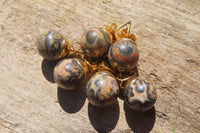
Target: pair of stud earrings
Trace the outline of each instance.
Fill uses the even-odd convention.
[[[67,38],[62,35],[58,32],[54,31],[49,31],[41,35],[38,41],[37,46],[38,50],[40,54],[44,59],[51,60],[60,60],[57,64],[54,69],[54,79],[58,86],[64,89],[68,90],[72,90],[81,88],[80,86],[85,86],[87,97],[90,103],[96,106],[107,106],[115,102],[118,96],[124,99],[127,104],[131,109],[139,111],[145,111],[151,109],[155,103],[157,98],[156,90],[147,80],[139,78],[137,67],[138,62],[139,58],[139,53],[137,48],[136,39],[135,35],[130,33],[131,25],[130,21],[118,28],[115,23],[109,25],[104,28],[94,28],[90,29],[83,33],[79,44],[81,48],[82,52],[79,50],[74,50],[73,45],[70,44]]]

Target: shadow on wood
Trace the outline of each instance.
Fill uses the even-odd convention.
[[[88,111],[89,119],[92,125],[95,129],[96,130],[101,133],[106,133],[112,131],[115,127],[118,121],[119,117],[119,104],[117,100],[114,104],[104,107],[98,107],[93,105],[89,103],[88,106]]]
[[[57,96],[58,94],[58,99],[59,103],[63,110],[67,112],[68,113],[75,113],[79,111],[83,106],[85,102],[86,98],[86,92],[85,92],[83,87],[81,88],[77,88],[74,90],[65,90],[59,87],[58,86],[58,91]]]
[[[128,107],[128,106],[125,102],[124,104],[124,108],[126,119],[127,122],[130,128],[136,133],[148,133],[152,130],[155,123],[155,109],[154,107],[151,109],[147,111],[143,112],[141,112],[135,111]]]
[[[53,75],[54,68],[56,65],[58,61],[49,61],[45,59],[43,59],[42,64],[41,68],[42,66],[42,71],[43,75],[46,79],[47,80],[50,82],[55,83]]]

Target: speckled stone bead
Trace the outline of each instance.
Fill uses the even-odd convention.
[[[82,85],[82,83],[86,82],[85,79],[86,81],[88,71],[88,67],[86,65],[83,61],[79,59],[74,58],[72,59],[65,59],[58,62],[54,69],[54,79],[55,81],[58,85],[60,87],[67,90],[73,90],[80,86],[78,85]]]
[[[87,91],[87,97],[90,103],[97,106],[106,106],[111,104],[114,103],[117,98],[119,91],[119,87],[115,78],[110,72],[106,71],[100,71],[102,72],[98,72],[92,76],[90,80],[87,83],[86,89]]]
[[[94,28],[92,29],[91,29],[87,31],[82,35],[81,42],[81,46],[85,56],[88,58],[95,59],[99,59],[107,54],[108,50],[110,46],[110,39],[107,33],[101,28],[98,29]]]
[[[38,51],[43,58],[49,60],[56,60],[66,56],[67,55],[69,50],[70,50],[70,45],[67,39],[58,32],[54,31],[49,31],[41,35],[38,41],[37,46]]]
[[[123,38],[117,41],[113,44],[111,46],[109,49],[108,56],[109,62],[112,68],[113,68],[119,71],[123,72],[127,72],[132,69],[136,66],[139,59],[139,53],[134,41],[130,40],[132,39],[125,38]]]
[[[128,106],[132,109],[138,111],[144,111],[148,110],[152,108],[157,99],[157,95],[156,90],[147,80],[136,78],[138,79],[133,79],[127,82],[125,86],[125,100]]]

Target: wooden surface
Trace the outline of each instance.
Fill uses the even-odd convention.
[[[46,132],[53,133],[67,133],[74,132],[91,133],[99,131],[118,133],[136,132],[170,133],[174,130],[178,133],[186,132],[191,133],[195,133],[199,132],[200,126],[200,1],[196,0],[169,0],[165,1],[153,0],[147,1],[139,0],[135,1],[125,0],[100,0],[98,1],[86,0],[81,1],[77,0],[1,0],[0,3],[0,95],[0,133],[19,133],[23,132],[28,133],[42,133]],[[59,89],[53,80],[52,73],[55,63],[45,61],[38,53],[36,47],[35,42],[40,34],[51,29],[57,30],[66,36],[72,42],[74,39],[79,40],[84,31],[92,27],[102,27],[114,22],[119,26],[130,20],[132,23],[131,31],[136,35],[138,47],[140,53],[139,68],[140,76],[151,81],[157,89],[158,95],[158,99],[154,109],[142,114],[128,109],[120,99],[114,105],[104,109],[99,109],[89,105],[84,92],[79,91],[73,92],[67,92]]]

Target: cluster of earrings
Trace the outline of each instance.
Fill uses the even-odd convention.
[[[93,28],[88,30],[83,34],[79,43],[82,51],[78,50],[74,50],[72,44],[71,46],[67,38],[62,35],[58,32],[54,31],[49,31],[40,36],[37,45],[38,50],[40,54],[44,59],[49,60],[60,60],[57,64],[54,69],[54,79],[60,88],[73,91],[73,90],[83,88],[79,86],[85,86],[86,92],[87,97],[90,103],[94,105],[99,107],[108,106],[116,101],[117,97],[124,99],[127,105],[132,109],[138,111],[145,111],[151,109],[156,101],[157,97],[156,89],[146,80],[139,77],[137,66],[139,58],[139,54],[136,43],[136,36],[130,33],[130,29],[131,23],[129,22],[118,28],[115,23],[109,25],[104,28]]]

